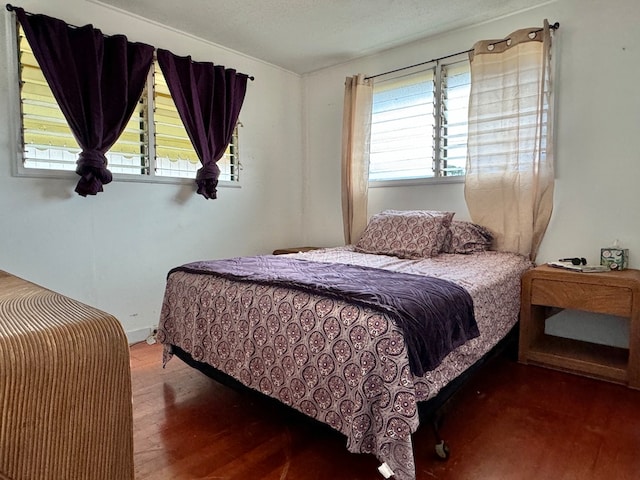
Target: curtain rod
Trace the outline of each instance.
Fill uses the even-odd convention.
[[[365,77],[365,80],[372,79],[378,77],[405,70],[424,65],[442,60],[453,57],[459,55],[472,52],[474,48],[470,49],[451,54],[426,61],[403,67],[377,74]],[[556,22],[548,27],[554,31],[560,27],[559,22]],[[493,44],[494,45],[507,41],[509,39],[504,39],[498,41]],[[539,29],[532,31],[536,33],[543,30],[543,28],[539,28]]]
[[[16,7],[8,3],[6,5],[6,10],[10,12],[16,11],[14,10],[18,7]],[[248,74],[247,76],[249,80],[254,81],[256,77],[249,75]],[[66,24],[73,28],[78,28],[77,26],[70,24]],[[28,15],[33,15],[32,13],[24,11]],[[246,74],[241,73],[242,75],[246,75]],[[106,37],[109,35],[105,35]]]

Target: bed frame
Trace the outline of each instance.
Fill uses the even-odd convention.
[[[436,456],[442,460],[448,460],[450,453],[449,443],[440,436],[440,429],[446,416],[452,406],[451,402],[455,396],[481,368],[493,359],[503,354],[507,354],[511,358],[517,358],[519,324],[516,324],[509,333],[488,352],[460,375],[443,387],[435,397],[418,403],[418,411],[421,425],[430,424],[433,430],[435,440],[433,448]],[[298,415],[308,421],[324,428],[331,428],[326,424],[307,416],[295,409],[261,392],[246,386],[238,380],[206,363],[195,360],[191,355],[179,347],[172,345],[173,354],[191,367],[198,370],[219,383],[247,395],[254,395],[288,410],[293,414]]]

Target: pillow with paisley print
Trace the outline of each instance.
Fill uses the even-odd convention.
[[[449,253],[466,254],[489,250],[492,244],[493,236],[485,227],[471,222],[461,221],[452,221],[445,239],[442,251],[444,253]]]
[[[355,250],[364,253],[389,255],[409,259],[426,258],[438,255],[442,249],[454,213],[450,212],[416,210],[407,211],[386,210],[371,217],[365,230],[355,246]]]

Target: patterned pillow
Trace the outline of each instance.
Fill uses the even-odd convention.
[[[442,251],[444,253],[450,253],[467,254],[476,252],[490,250],[493,239],[493,235],[484,227],[470,222],[460,221],[452,221],[445,239]]]
[[[438,255],[441,251],[454,213],[434,211],[402,211],[388,210],[372,216],[365,230],[355,246],[355,250],[363,253],[380,254],[412,259],[432,257]]]

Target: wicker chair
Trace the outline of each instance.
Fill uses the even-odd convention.
[[[4,272],[0,271],[0,480],[128,480],[134,478],[133,455],[131,380],[128,344],[120,323],[108,314]]]

